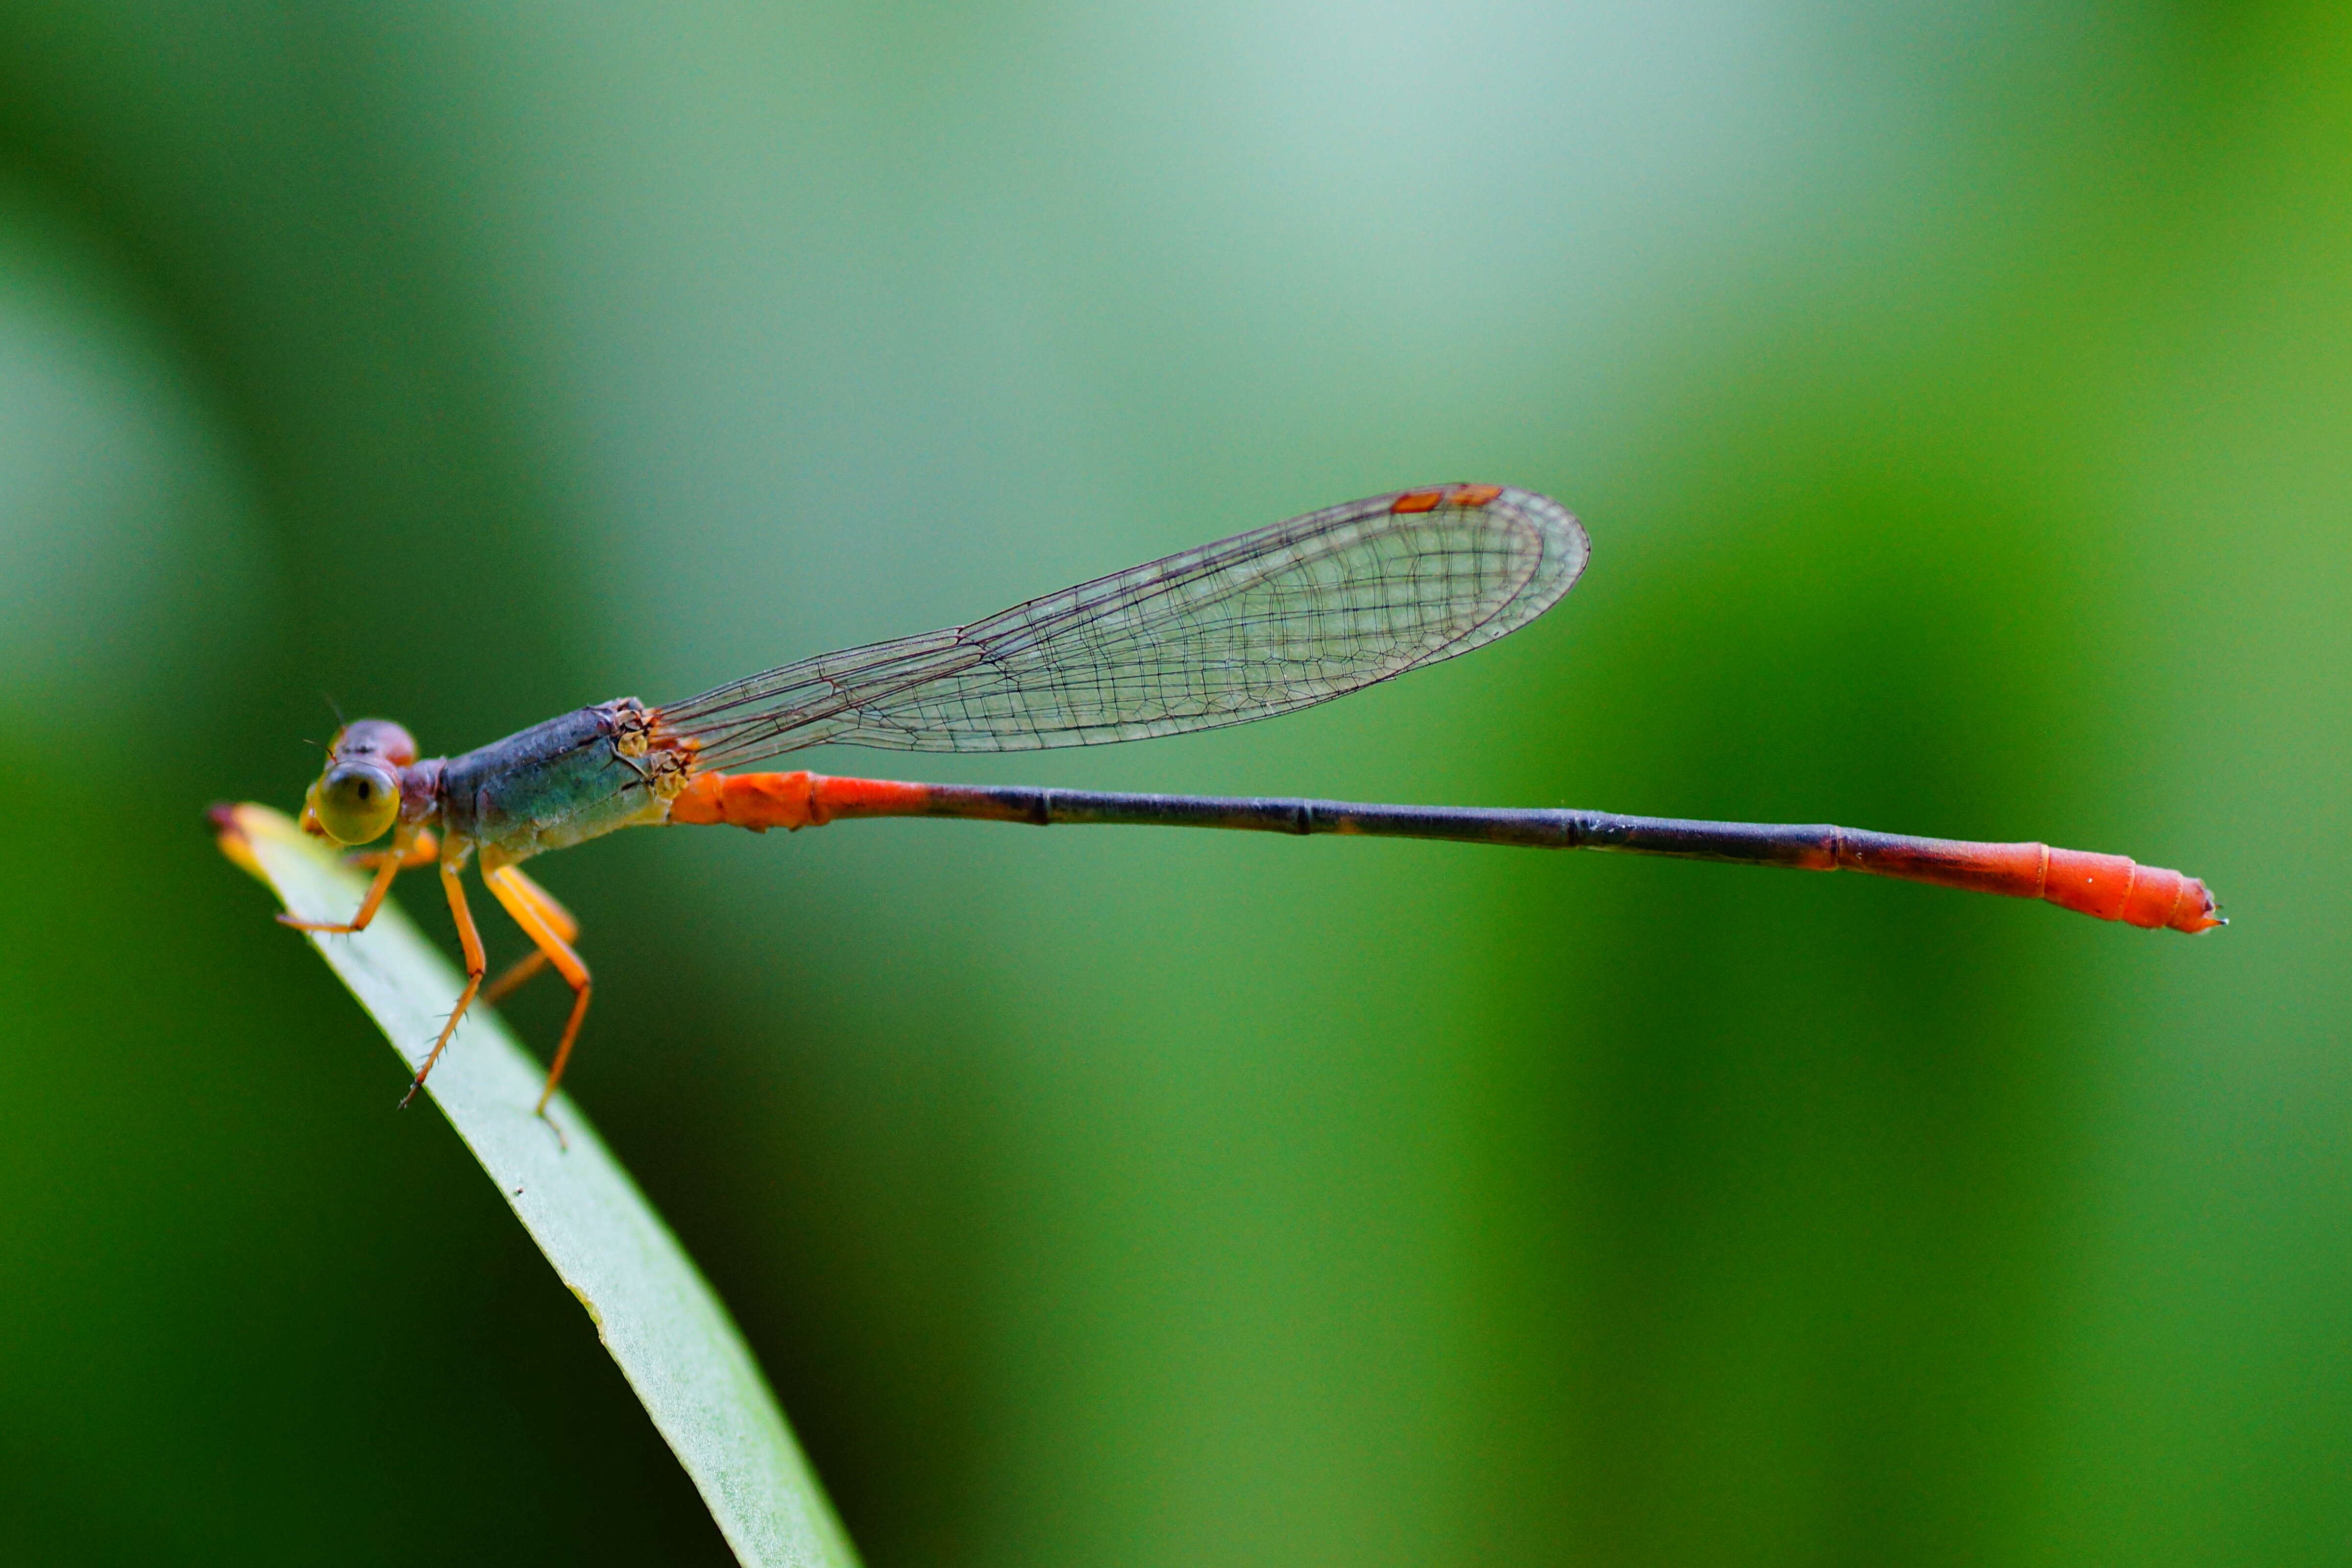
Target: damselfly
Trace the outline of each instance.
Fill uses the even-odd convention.
[[[730,824],[757,831],[870,816],[960,817],[1036,825],[1096,823],[1407,837],[1524,847],[1596,849],[1869,874],[2050,901],[2098,918],[2195,933],[2222,923],[2202,882],[2178,872],[2036,843],[1971,843],[1813,826],[1705,822],[1581,811],[1352,804],[1314,799],[1207,797],[913,783],[734,769],[822,743],[935,752],[1016,751],[1103,743],[1199,731],[1288,713],[1474,649],[1526,625],[1568,593],[1587,563],[1590,542],[1579,521],[1549,497],[1498,485],[1460,484],[1392,493],[1320,510],[1035,599],[970,625],[808,658],[656,708],[630,697],[580,709],[455,758],[421,760],[407,731],[383,719],[345,725],[305,800],[304,827],[349,847],[391,836],[362,902],[348,922],[284,921],[321,933],[363,931],[401,868],[436,865],[467,963],[467,988],[412,1084],[420,1087],[477,994],[492,1004],[548,965],[575,994],[539,1104],[542,1112],[563,1074],[592,995],[574,918],[520,868],[529,858],[630,826]],[[530,939],[534,951],[485,990],[486,957],[459,878],[477,853],[483,883]]]

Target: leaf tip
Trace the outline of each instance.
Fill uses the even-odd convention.
[[[245,816],[253,807],[228,803],[215,803],[207,808],[205,815],[213,828],[216,846],[226,858],[257,879],[268,885],[271,880],[253,850]]]

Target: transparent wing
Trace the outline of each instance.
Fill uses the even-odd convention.
[[[1549,497],[1507,487],[1458,485],[1382,496],[1326,509],[1030,601],[971,625],[828,654],[743,679],[661,710],[670,731],[697,741],[702,767],[729,768],[824,742],[930,752],[996,752],[1101,743],[1208,729],[1294,711],[1486,644],[1524,625],[1565,595],[1585,565],[1590,545],[1579,521]]]

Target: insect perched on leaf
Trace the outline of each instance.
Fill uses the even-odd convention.
[[[1399,492],[1329,508],[1032,600],[973,624],[824,655],[653,709],[630,697],[580,709],[457,757],[419,760],[408,731],[387,720],[345,725],[305,801],[304,827],[350,847],[391,836],[363,900],[348,922],[283,921],[310,931],[363,931],[401,868],[436,865],[467,961],[467,986],[411,1087],[421,1085],[478,993],[492,1003],[547,965],[561,973],[576,994],[538,1105],[542,1113],[562,1076],[592,994],[572,917],[520,868],[530,858],[631,826],[730,824],[758,831],[867,816],[961,817],[1030,824],[1107,823],[1407,837],[1527,847],[1599,849],[1869,874],[2049,901],[2103,919],[2196,933],[2221,923],[2201,880],[2121,858],[2024,844],[1970,843],[1811,826],[1703,822],[1570,810],[1451,807],[934,784],[734,769],[823,743],[931,752],[1020,751],[1136,740],[1269,719],[1477,648],[1527,624],[1564,596],[1586,565],[1590,543],[1579,521],[1550,498],[1498,485],[1460,484]],[[478,854],[482,882],[532,941],[534,951],[485,991],[486,959],[458,875]]]

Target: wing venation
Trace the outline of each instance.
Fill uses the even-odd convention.
[[[1293,711],[1470,650],[1526,625],[1572,587],[1590,552],[1583,529],[1559,503],[1529,491],[1493,486],[1455,486],[1381,496],[1322,510],[1038,598],[969,625],[824,655],[738,680],[662,710],[670,730],[698,742],[702,766],[730,768],[825,742],[926,752],[996,752],[1101,743],[1207,729]]]

